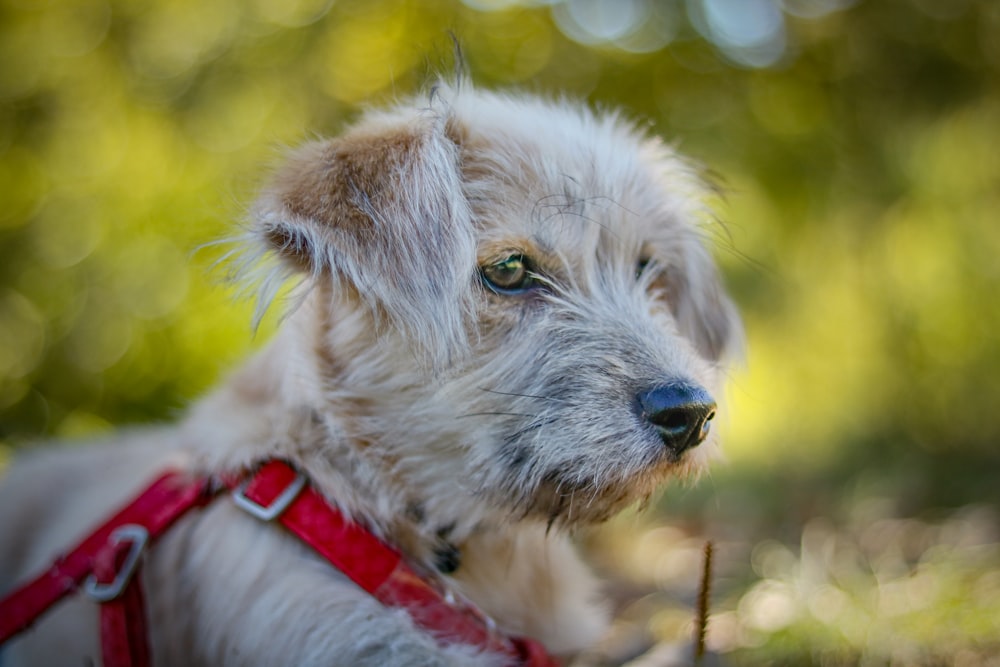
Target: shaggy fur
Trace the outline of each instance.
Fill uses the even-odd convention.
[[[578,653],[599,637],[606,622],[595,581],[574,553],[567,535],[574,526],[603,521],[631,504],[646,501],[665,477],[691,475],[704,467],[715,445],[711,438],[698,448],[673,453],[635,407],[637,392],[679,380],[717,389],[726,355],[739,339],[739,324],[702,241],[704,189],[691,165],[614,114],[598,114],[567,102],[440,88],[433,96],[367,115],[339,138],[311,143],[292,154],[253,209],[252,253],[276,256],[262,280],[271,287],[293,274],[300,276],[299,300],[272,342],[175,426],[124,433],[112,443],[38,451],[11,466],[0,494],[0,568],[6,588],[38,571],[168,464],[200,472],[245,470],[269,456],[293,461],[329,500],[431,571],[445,553],[458,568],[440,579],[490,615],[503,631],[535,637],[557,655]],[[400,612],[381,607],[277,526],[262,524],[223,499],[183,520],[147,553],[143,569],[156,665],[493,665],[498,659],[465,646],[439,646]],[[99,663],[96,605],[77,595],[4,649],[4,666]],[[526,258],[533,276],[530,288],[506,294],[489,288],[480,271],[513,255]]]

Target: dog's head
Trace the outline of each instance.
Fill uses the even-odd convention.
[[[649,495],[668,473],[693,473],[704,465],[713,439],[708,437],[723,360],[739,337],[739,322],[704,245],[705,191],[694,169],[660,141],[646,137],[613,114],[599,115],[573,104],[449,89],[428,101],[370,114],[339,138],[310,144],[293,155],[255,209],[255,233],[289,268],[306,274],[312,303],[297,325],[308,332],[318,411],[338,416],[338,428],[386,468],[385,475],[425,502],[466,492],[472,505],[499,508],[509,516],[538,516],[561,524],[600,520]]]

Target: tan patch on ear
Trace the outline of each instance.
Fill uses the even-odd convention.
[[[401,170],[419,149],[421,138],[419,132],[405,128],[393,128],[388,131],[356,131],[337,139],[308,145],[297,151],[276,177],[274,189],[283,208],[292,215],[332,229],[348,229],[363,233],[355,238],[364,239],[364,231],[373,228],[373,221],[358,205],[366,199],[377,207],[379,202],[393,197]],[[287,258],[299,263],[309,264],[310,249],[302,246],[303,239],[294,235],[294,231],[280,227],[266,230],[267,240]]]

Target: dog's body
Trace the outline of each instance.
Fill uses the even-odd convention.
[[[703,191],[691,168],[657,140],[648,139],[612,115],[599,116],[567,103],[445,89],[429,101],[371,113],[339,139],[311,144],[294,154],[255,209],[253,234],[261,249],[304,276],[300,300],[270,344],[174,428],[134,431],[109,444],[36,452],[12,466],[0,491],[0,584],[7,589],[43,568],[168,465],[200,472],[241,471],[275,456],[292,462],[331,503],[399,548],[411,562],[431,572],[447,554],[440,580],[476,604],[506,632],[537,638],[555,655],[579,652],[599,637],[606,621],[596,583],[571,549],[565,529],[605,519],[649,494],[670,474],[688,475],[704,467],[711,445],[696,447],[707,431],[708,411],[667,420],[665,407],[680,391],[701,409],[721,376],[721,360],[738,336],[738,322],[700,239]],[[143,566],[154,662],[163,665],[492,665],[502,659],[461,644],[442,645],[415,627],[404,611],[384,608],[279,527],[263,524],[224,499],[182,520],[148,552]],[[97,606],[79,596],[61,604],[32,630],[3,648],[4,667],[99,662]]]

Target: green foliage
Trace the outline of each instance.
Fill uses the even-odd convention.
[[[454,65],[448,29],[458,37],[477,86],[517,86],[623,108],[719,174],[727,195],[720,207],[719,258],[748,322],[747,370],[735,373],[726,438],[732,470],[706,488],[712,495],[731,482],[744,503],[688,496],[686,512],[723,524],[757,506],[747,549],[775,533],[786,542],[816,515],[835,514],[858,500],[857,488],[893,502],[884,519],[976,502],[997,503],[1000,431],[1000,289],[1000,4],[989,0],[796,0],[770,1],[431,0],[212,0],[0,0],[0,459],[37,437],[89,434],[119,423],[171,418],[269,333],[273,317],[253,336],[250,305],[236,299],[215,262],[226,248],[212,243],[233,236],[259,183],[287,145],[340,128],[364,106],[413,92]],[[804,614],[759,634],[752,660],[804,665],[802,655],[823,655],[810,664],[881,664],[931,664],[962,635],[978,646],[999,629],[981,619],[1000,613],[980,591],[996,589],[997,553],[974,563],[941,540],[906,569],[899,588],[937,581],[921,607],[880,625],[884,610],[866,596],[893,584],[871,568],[848,572],[826,592],[851,612],[835,623]],[[778,591],[808,608],[800,582],[757,572],[719,611],[736,615]],[[897,634],[917,653],[879,642],[872,633]],[[793,572],[807,567],[807,552],[787,547]],[[866,618],[872,621],[863,642],[850,634]]]

